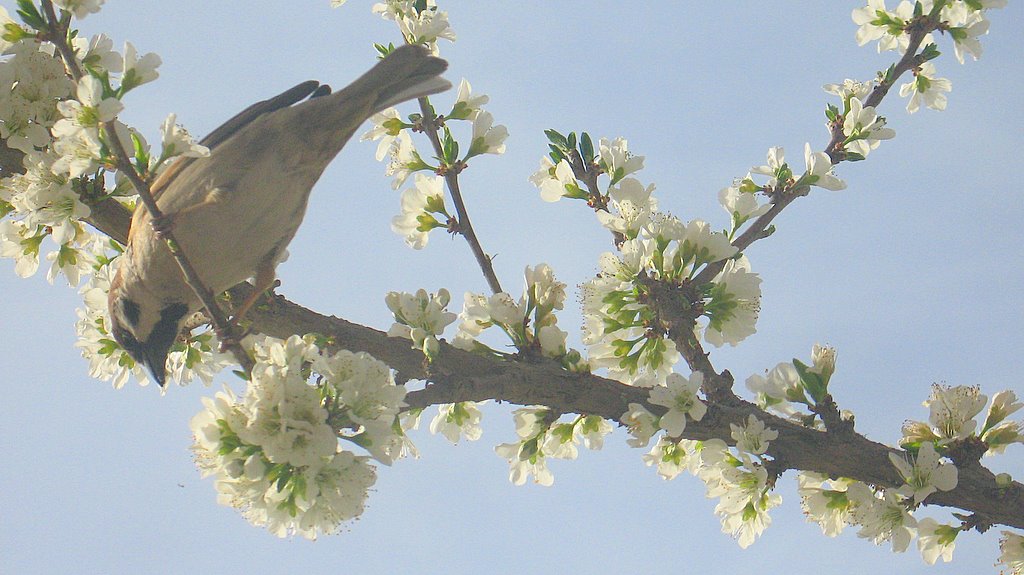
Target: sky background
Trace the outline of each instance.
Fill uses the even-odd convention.
[[[0,261],[0,290],[7,308],[0,318],[0,452],[5,468],[0,485],[0,574],[93,573],[640,573],[995,573],[998,532],[961,534],[952,564],[928,567],[913,546],[905,555],[857,538],[853,528],[830,540],[802,516],[792,471],[779,480],[783,502],[766,533],[745,551],[723,532],[701,482],[687,474],[664,482],[617,430],[600,452],[582,451],[578,461],[553,461],[554,487],[512,486],[494,446],[515,439],[509,405],[486,407],[482,440],[453,446],[423,429],[413,435],[422,457],[381,468],[364,516],[334,537],[280,540],[216,503],[212,481],[201,479],[191,460],[188,421],[214,389],[173,387],[167,394],[130,384],[120,391],[91,378],[75,347],[76,290],[14,275],[12,259]],[[805,141],[820,150],[826,143],[823,83],[870,79],[896,56],[856,45],[850,13],[860,2],[731,2],[686,9],[682,3],[443,1],[459,41],[440,44],[453,84],[463,77],[492,98],[487,108],[511,132],[506,155],[475,158],[461,180],[473,221],[506,289],[519,297],[524,266],[547,262],[571,289],[593,276],[610,237],[581,202],[544,203],[528,180],[546,151],[544,128],[628,138],[631,151],[647,157],[638,179],[655,185],[662,210],[726,226],[716,193],[765,159],[769,146],[783,145],[799,170]],[[878,441],[895,444],[905,418],[924,420],[931,383],[979,384],[987,395],[1009,388],[1022,394],[1024,204],[1018,175],[1024,156],[1023,4],[991,12],[983,59],[957,64],[947,37],[940,39],[939,75],[953,80],[948,111],[907,114],[895,89],[880,108],[898,134],[862,162],[838,166],[846,191],[815,191],[783,212],[775,235],[747,252],[764,281],[759,332],[735,349],[712,350],[712,361],[741,380],[795,357],[807,359],[816,341],[838,347],[838,370],[830,387],[841,408],[855,412],[859,431]],[[396,26],[369,13],[371,1],[355,0],[334,11],[326,0],[228,2],[108,0],[103,11],[80,22],[84,34],[104,33],[162,57],[161,80],[130,93],[122,119],[158,142],[160,124],[170,112],[199,137],[244,107],[311,77],[341,87],[373,64],[372,42],[400,42]],[[386,331],[392,321],[383,300],[386,291],[449,288],[457,312],[464,292],[488,289],[465,243],[435,232],[425,250],[413,251],[388,226],[400,198],[373,157],[377,144],[352,142],[331,165],[312,195],[307,218],[278,273],[283,294],[302,305]],[[1005,457],[985,460],[993,469],[1024,477],[1024,448],[1017,445]],[[579,307],[573,293],[558,321],[578,347]],[[438,109],[447,109],[455,93],[435,98]],[[949,521],[947,510],[921,512]],[[14,0],[0,0],[13,14]]]

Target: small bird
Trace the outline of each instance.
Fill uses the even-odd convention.
[[[166,220],[157,227],[170,226],[180,247],[206,287],[216,295],[249,278],[255,279],[256,293],[234,313],[240,318],[258,295],[273,285],[277,262],[303,220],[311,187],[359,126],[373,114],[398,103],[448,90],[452,85],[440,76],[448,62],[433,56],[424,47],[408,45],[397,48],[350,85],[336,93],[315,81],[305,82],[273,98],[254,104],[225,123],[199,142],[210,149],[209,157],[180,159],[157,178],[151,189]],[[203,305],[186,282],[165,241],[160,236],[146,207],[140,203],[133,214],[127,245],[111,283],[108,298],[111,335],[133,359],[146,366],[159,385],[166,385],[166,358],[186,319]]]

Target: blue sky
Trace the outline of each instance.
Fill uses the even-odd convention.
[[[791,472],[780,481],[784,501],[762,539],[744,551],[722,532],[700,482],[687,475],[663,482],[615,432],[603,450],[553,464],[554,487],[513,487],[493,446],[514,438],[509,405],[486,408],[483,439],[455,447],[423,430],[414,436],[422,456],[381,470],[364,516],[342,533],[313,542],[276,539],[215,502],[215,491],[191,464],[189,420],[212,389],[174,387],[167,395],[130,385],[120,391],[92,379],[73,344],[77,295],[72,288],[14,276],[12,260],[2,260],[0,286],[9,307],[1,317],[4,402],[0,403],[0,454],[6,465],[0,498],[0,573],[262,573],[271,571],[393,573],[721,572],[928,573],[994,573],[997,533],[961,535],[952,565],[926,566],[914,548],[902,555],[857,538],[852,529],[831,540],[802,518]],[[443,2],[459,40],[442,46],[453,83],[464,77],[492,99],[487,108],[511,132],[506,155],[474,159],[461,180],[475,227],[506,288],[518,297],[523,267],[547,261],[571,288],[593,276],[599,254],[612,248],[608,235],[581,204],[545,204],[527,180],[546,150],[544,128],[623,138],[647,161],[638,179],[656,185],[661,208],[686,220],[698,217],[726,226],[716,192],[764,161],[769,146],[782,145],[798,166],[805,141],[819,150],[826,142],[823,83],[869,79],[895,56],[856,46],[850,12],[858,2],[715,2],[699,10],[678,3],[508,2]],[[934,382],[981,385],[984,393],[1021,387],[1024,203],[1018,193],[1024,145],[1022,3],[992,13],[983,59],[957,64],[947,39],[940,40],[939,75],[953,80],[948,111],[908,114],[894,90],[880,108],[898,134],[862,162],[838,167],[849,188],[840,192],[817,191],[784,211],[776,234],[747,252],[764,281],[759,331],[736,349],[713,350],[712,360],[741,379],[795,357],[805,358],[816,341],[837,346],[840,364],[831,388],[841,407],[855,412],[859,430],[876,440],[894,444],[904,420],[928,418],[922,403]],[[327,0],[234,3],[180,0],[176,3],[108,0],[105,10],[81,22],[84,34],[103,32],[163,57],[160,81],[130,93],[122,118],[157,141],[159,125],[169,112],[200,137],[247,105],[310,77],[341,87],[373,63],[372,42],[399,42],[395,26],[372,15],[365,0],[332,11]],[[304,225],[279,271],[282,293],[300,304],[383,330],[391,324],[383,299],[386,291],[449,288],[458,303],[463,292],[487,290],[465,243],[436,233],[424,251],[412,251],[388,228],[399,198],[373,156],[376,144],[352,142],[317,184]],[[1024,448],[1013,446],[1008,457],[986,460],[996,470],[1021,475]],[[572,294],[559,322],[578,345],[579,311]]]

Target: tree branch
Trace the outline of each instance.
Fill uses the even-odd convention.
[[[386,333],[339,318],[321,315],[279,296],[251,311],[252,329],[279,338],[312,332],[326,336],[345,349],[368,352],[398,371],[400,380],[427,380],[426,388],[408,393],[406,401],[412,409],[445,403],[492,400],[520,405],[544,405],[558,412],[597,415],[616,422],[632,403],[640,403],[656,414],[665,409],[647,402],[648,391],[591,374],[569,373],[547,359],[525,362],[510,361],[463,351],[443,342],[439,357],[425,368],[421,351],[413,350],[406,339],[388,337]],[[904,484],[887,455],[904,453],[855,433],[831,433],[807,428],[760,410],[755,404],[738,398],[733,404],[712,404],[702,421],[688,421],[683,436],[695,440],[721,439],[732,444],[730,423],[743,425],[751,413],[779,432],[779,438],[772,442],[767,453],[777,460],[779,471],[790,469],[814,471],[834,477],[844,477],[886,487],[897,487]],[[993,473],[978,464],[959,469],[959,484],[953,491],[932,493],[926,503],[967,510],[991,522],[1024,529],[1024,485],[1017,482],[1000,490]],[[234,287],[232,297],[247,297],[253,288],[247,284]]]
[[[476,235],[461,193],[458,178],[458,174],[465,165],[458,161],[458,170],[451,166],[445,165],[445,155],[438,133],[438,119],[427,97],[418,99],[423,119],[424,132],[430,140],[436,156],[442,163],[442,175],[445,180],[455,206],[458,223],[456,231],[465,238],[492,292],[498,293],[503,291],[492,265],[491,258],[485,252]]]

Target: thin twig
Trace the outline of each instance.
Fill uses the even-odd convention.
[[[217,303],[214,294],[205,286],[169,228],[158,232],[159,236],[163,239],[182,272],[186,282],[203,304],[223,345],[234,354],[245,371],[250,371],[253,365],[253,360],[240,344],[237,327],[230,321]],[[158,206],[147,183],[140,177],[118,137],[114,121],[103,122],[104,132],[107,138],[107,144],[114,158],[116,167],[129,179],[151,217],[151,222],[166,221],[166,216]],[[76,81],[82,80],[83,73],[71,48],[66,41],[67,31],[57,18],[51,0],[43,0],[43,5],[49,24],[49,39],[57,48]]]
[[[498,293],[503,291],[493,268],[491,259],[484,251],[476,235],[472,225],[460,190],[457,171],[446,169],[442,171],[456,210],[457,230],[466,240],[489,286],[493,293]],[[437,119],[427,98],[425,97],[418,100],[423,118],[424,133],[428,136],[437,157],[444,163],[444,152],[438,133]]]
[[[926,35],[938,27],[937,20],[921,19],[913,28],[906,52],[895,66],[889,79],[878,84],[864,103],[864,107],[877,107],[900,76],[922,64],[917,50]],[[776,194],[771,208],[751,224],[732,244],[741,253],[756,241],[765,237],[769,225],[780,212],[797,198],[808,194],[804,193],[785,193]],[[839,129],[832,132],[831,139],[825,149],[834,166],[845,160],[839,150],[844,137],[843,132]],[[726,261],[719,261],[708,265],[694,277],[694,285],[700,285],[709,282],[724,268]]]

